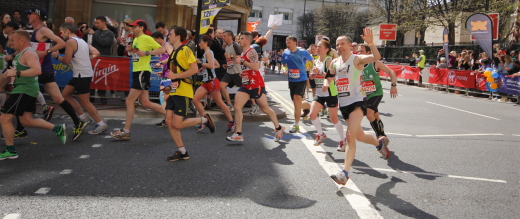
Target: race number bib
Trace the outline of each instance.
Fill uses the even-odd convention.
[[[247,74],[244,74],[242,77],[242,85],[249,85],[249,78]]]
[[[138,57],[137,53],[134,52],[132,56],[132,62],[138,62],[139,60],[139,55]]]
[[[362,84],[363,92],[367,95],[371,94],[375,92],[376,92],[376,88],[375,83],[372,79],[371,81],[362,82]]]
[[[338,94],[338,97],[346,97],[350,96],[349,87],[349,79],[347,78],[342,78],[344,79],[340,79],[336,80],[336,86]]]
[[[231,58],[226,58],[227,66],[228,69],[231,69],[233,66],[233,62]]]
[[[324,83],[325,78],[323,77],[325,76],[322,76],[316,75],[314,79],[316,86],[316,88],[322,88]]]
[[[170,87],[171,91],[169,92],[174,93],[175,93],[178,87],[179,81],[175,81],[170,83]]]
[[[300,77],[300,70],[298,69],[290,69],[288,70],[289,74],[289,77],[293,79],[299,79]]]

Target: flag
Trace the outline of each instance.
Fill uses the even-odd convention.
[[[493,23],[491,18],[487,15],[483,13],[475,13],[468,17],[466,21],[466,28],[475,39],[478,44],[486,53],[490,58],[493,57],[492,47],[493,33]]]
[[[259,24],[260,20],[259,20],[255,22],[248,22],[247,25],[247,31],[250,32],[251,32],[256,29],[257,25]]]
[[[211,3],[214,1],[208,1],[207,3],[203,3],[201,11],[200,29],[198,34],[201,35],[205,34],[213,22],[213,20],[220,10],[221,9],[226,6],[230,4],[230,0],[218,0],[220,1],[216,1],[216,3]]]

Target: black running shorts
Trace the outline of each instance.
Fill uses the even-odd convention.
[[[316,84],[314,79],[310,79],[309,73],[310,74],[308,70],[307,72],[307,78],[309,78],[308,81],[309,79],[309,84],[311,89],[315,89],[316,88]]]
[[[143,90],[148,90],[150,87],[150,80],[151,72],[147,71],[142,71],[138,72],[133,72],[133,78],[132,89]]]
[[[38,82],[41,84],[45,84],[53,82],[56,82],[54,76],[55,72],[44,72],[46,71],[40,73],[42,74],[38,76]]]
[[[36,109],[36,98],[33,97],[26,94],[20,93],[22,94],[11,94],[4,104],[3,108],[0,111],[7,114],[12,114],[16,116],[23,116],[24,113],[27,112],[35,113]]]
[[[90,95],[90,86],[92,79],[92,77],[88,77],[84,78],[73,78],[66,84],[72,86],[73,86],[76,94],[84,94],[89,93]]]
[[[231,87],[235,86],[240,87],[242,86],[242,79],[240,75],[241,74],[233,74],[225,73],[221,81],[221,83],[228,83],[227,87]]]
[[[348,120],[349,119],[349,115],[357,108],[360,107],[363,112],[363,116],[365,116],[367,111],[367,102],[365,101],[359,101],[347,106],[341,107],[340,106],[340,110],[343,116],[344,120]]]
[[[302,99],[306,91],[306,89],[307,81],[303,81],[299,82],[289,82],[289,88],[290,92],[291,100],[294,100],[294,95],[298,95],[302,97]]]
[[[238,90],[238,92],[243,92],[249,94],[251,99],[256,99],[254,100],[261,98],[263,94],[267,94],[265,87],[260,87],[255,89],[249,90],[242,86]]]
[[[326,104],[327,107],[333,108],[338,106],[338,100],[337,96],[322,97],[316,96],[315,96],[313,100],[314,101],[320,103],[323,107]]]
[[[191,99],[187,97],[174,95],[175,96],[169,96],[166,103],[166,110],[170,110],[174,112],[174,114],[185,117],[188,113]]]
[[[372,109],[376,114],[378,111],[378,107],[383,97],[383,95],[378,95],[380,96],[374,96],[369,99],[368,98],[367,104],[367,108]]]

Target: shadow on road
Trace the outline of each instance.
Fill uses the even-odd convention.
[[[426,173],[430,173],[434,174],[435,173],[425,171],[421,168],[411,164],[401,161],[397,155],[392,151],[390,151],[391,155],[389,159],[388,160],[388,166],[395,170],[407,171],[414,172],[420,172],[418,173],[413,173],[416,177],[428,180],[434,180],[440,176],[426,175],[420,174],[421,172]]]

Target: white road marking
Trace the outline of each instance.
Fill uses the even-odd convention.
[[[484,134],[450,134],[432,135],[415,135],[418,137],[452,137],[469,136],[503,136],[503,134],[497,133],[488,133]]]
[[[67,174],[71,174],[72,173],[72,169],[66,169],[62,171],[61,170],[60,174],[65,174],[63,175]]]
[[[360,218],[365,219],[379,218],[383,218],[375,208],[366,197],[355,184],[350,178],[346,185],[344,186],[334,183],[342,192],[344,196],[349,203],[352,207],[357,213]],[[343,169],[336,163],[333,160],[325,151],[321,146],[314,146],[313,141],[307,138],[302,138],[301,140],[314,157],[315,157],[320,165],[325,171],[327,174],[331,175],[338,172]],[[273,98],[280,102],[289,112],[291,115],[293,110],[283,102],[289,103],[285,99],[278,94],[272,90],[266,87],[270,92],[274,94]],[[305,134],[297,134],[298,138],[301,135],[310,136],[306,133],[307,131],[300,125],[300,132]],[[274,97],[276,96],[280,98]]]
[[[520,136],[520,135],[514,134],[511,135],[516,136]]]
[[[472,112],[459,109],[443,105],[435,103],[430,102],[428,101],[424,101],[427,103],[440,106],[445,107],[451,109],[457,110],[462,112],[466,112],[467,113],[476,115],[492,119],[499,120],[500,120],[500,119],[484,115]]]
[[[425,175],[434,176],[445,177],[462,179],[473,180],[484,181],[500,183],[507,183],[507,181],[494,179],[479,178],[475,177],[471,177],[452,175],[446,174],[426,173],[423,172],[405,171],[391,169],[377,168],[358,166],[353,166],[350,168],[359,169],[371,169],[379,171],[392,172],[404,173],[420,175]]]
[[[17,213],[13,213],[9,214],[2,218],[5,219],[19,219],[21,215]]]
[[[78,158],[82,159],[86,159],[90,157],[90,155],[82,155]]]
[[[92,147],[97,148],[97,147],[101,147],[103,145],[101,144],[96,144],[92,145]]]
[[[102,138],[112,138],[112,136],[111,135],[107,135]]]
[[[39,194],[44,195],[48,193],[48,192],[52,189],[48,187],[45,187],[41,188],[35,192],[35,194]]]
[[[393,133],[385,132],[385,134],[390,135],[395,135],[402,136],[413,137],[413,135],[407,134]],[[369,133],[376,133],[373,131],[363,131],[366,133],[368,132]]]

